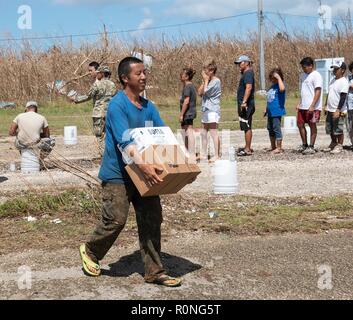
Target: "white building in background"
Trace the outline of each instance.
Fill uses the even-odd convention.
[[[329,84],[333,77],[334,77],[332,73],[332,69],[330,68],[333,63],[333,61],[337,61],[337,60],[341,61],[345,61],[346,60],[342,57],[337,58],[316,59],[315,61],[316,65],[316,70],[322,75],[323,79],[323,94],[327,94],[328,90]]]

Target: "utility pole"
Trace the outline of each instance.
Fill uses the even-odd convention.
[[[261,90],[262,92],[266,92],[265,68],[265,62],[264,41],[264,21],[263,4],[263,0],[258,0],[258,22],[259,44],[259,48],[260,68],[260,82]]]

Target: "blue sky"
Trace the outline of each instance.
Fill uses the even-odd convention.
[[[109,31],[113,31],[154,27],[173,24],[185,23],[240,14],[257,10],[257,0],[205,0],[201,1],[197,0],[83,0],[19,0],[10,1],[0,0],[1,17],[0,22],[0,39],[12,37],[25,37],[63,35],[100,32],[104,23]],[[242,17],[181,27],[149,31],[144,31],[122,34],[122,39],[128,39],[144,37],[159,37],[163,34],[167,37],[207,35],[207,33],[218,32],[222,34],[240,35],[249,30],[256,30],[257,26],[256,15]],[[295,1],[281,0],[265,0],[265,11],[278,12],[310,16],[318,16],[319,1],[313,0],[299,0]],[[17,13],[18,7],[24,4],[30,6],[32,10],[32,30],[19,30],[17,24],[20,14]],[[285,16],[287,27],[294,28],[300,27],[309,31],[318,24],[315,18]],[[349,8],[353,9],[353,0],[328,0],[321,3],[331,7],[334,17],[338,15]],[[279,30],[284,28],[283,22],[275,14],[268,14],[267,27],[273,29],[275,24]],[[83,40],[94,40],[94,36]]]

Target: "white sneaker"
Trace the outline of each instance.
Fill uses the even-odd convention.
[[[343,146],[339,144],[337,145],[336,145],[332,151],[329,153],[334,154],[338,154],[342,152],[343,150]]]
[[[302,153],[304,155],[311,155],[316,153],[315,149],[313,147],[309,146],[309,147],[305,149]]]
[[[306,146],[302,144],[303,145],[301,145],[297,148],[297,152],[302,153],[308,148]]]

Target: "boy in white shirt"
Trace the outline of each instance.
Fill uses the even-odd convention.
[[[301,98],[297,108],[297,125],[301,136],[302,144],[298,149],[298,152],[308,155],[315,154],[315,145],[317,134],[317,123],[319,123],[322,109],[322,97],[323,79],[319,72],[314,69],[314,60],[310,57],[305,57],[300,63],[304,73],[301,78],[301,84],[300,88],[301,94]],[[311,135],[308,138],[305,126],[307,124],[310,128]]]
[[[331,67],[335,76],[330,83],[329,87],[329,91],[325,105],[325,109],[327,113],[326,122],[326,133],[331,136],[331,144],[327,149],[323,150],[332,154],[336,154],[341,153],[343,149],[344,133],[343,131],[344,127],[345,118],[347,110],[346,102],[347,96],[349,89],[349,84],[348,80],[344,77],[347,67],[345,63],[341,61],[335,61]]]

